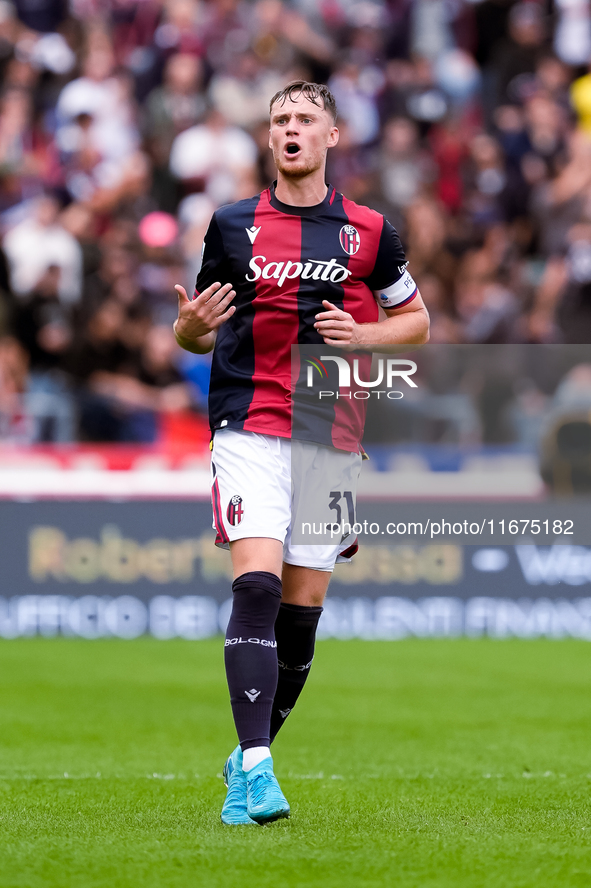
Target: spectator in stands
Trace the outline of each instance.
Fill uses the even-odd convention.
[[[139,138],[130,81],[122,72],[115,74],[112,48],[107,35],[100,35],[92,41],[84,62],[83,76],[67,84],[60,94],[56,108],[58,124],[56,139],[67,171],[66,179],[69,192],[76,200],[89,201],[99,189],[115,189],[132,175],[131,159],[135,164]]]
[[[542,6],[534,2],[519,2],[511,7],[508,18],[508,35],[499,42],[492,54],[492,61],[496,74],[496,104],[521,101],[531,87],[533,76],[545,46],[546,32]]]
[[[122,306],[113,300],[108,300],[88,323],[86,340],[77,348],[72,368],[78,379],[87,383],[79,390],[81,435],[86,439],[108,441],[130,441],[149,443],[157,439],[158,417],[161,412],[187,410],[191,403],[190,391],[175,365],[176,350],[174,337],[170,326],[154,326],[148,329],[140,349],[136,350],[125,343],[122,333],[128,319]]]
[[[31,371],[41,373],[59,368],[72,342],[71,307],[60,301],[59,288],[61,271],[58,265],[50,265],[29,294],[15,305],[12,326],[14,334],[28,351]]]
[[[165,152],[167,157],[175,137],[180,133],[199,122],[205,113],[206,105],[202,90],[203,82],[203,67],[201,59],[194,54],[182,53],[175,53],[168,58],[165,66],[162,85],[155,88],[149,95],[145,104],[143,129],[148,139],[153,143],[157,143],[158,156]]]
[[[591,139],[582,130],[569,134],[567,161],[553,179],[542,179],[533,191],[531,209],[539,227],[539,252],[546,258],[564,253],[567,241],[567,234],[571,226],[584,219],[591,195]]]
[[[577,114],[579,127],[591,138],[591,71],[575,80],[572,86],[570,95],[573,106]]]
[[[588,63],[591,53],[591,11],[587,0],[555,0],[557,18],[554,36],[554,48],[559,58],[568,65],[575,66]]]
[[[31,443],[33,439],[32,422],[24,407],[23,396],[27,386],[28,370],[28,358],[26,350],[15,337],[5,336],[0,339],[0,440],[12,443]]]
[[[71,381],[66,371],[67,359],[73,341],[72,306],[60,302],[59,293],[61,270],[57,265],[50,265],[33,290],[26,298],[15,305],[12,323],[13,332],[26,349],[29,356],[29,375],[23,403],[31,421],[32,442],[73,442],[76,435],[76,407],[71,388]]]
[[[390,118],[384,126],[379,165],[381,176],[381,184],[384,196],[397,213],[409,206],[421,193],[426,185],[433,181],[435,171],[432,159],[421,149],[418,128],[415,122],[405,117]]]
[[[68,418],[61,410],[73,385],[85,439],[151,439],[160,432],[163,405],[154,392],[169,390],[156,369],[159,357],[175,379],[176,364],[162,328],[174,303],[171,281],[183,274],[191,288],[199,265],[204,229],[215,207],[257,192],[274,178],[267,147],[267,96],[295,76],[330,83],[339,98],[341,140],[330,160],[329,178],[338,190],[385,213],[403,234],[414,275],[429,296],[435,342],[578,341],[591,337],[587,272],[591,210],[591,76],[570,65],[588,64],[589,6],[586,0],[544,2],[504,0],[378,0],[372,3],[254,0],[201,3],[196,0],[122,0],[114,13],[93,0],[70,0],[69,8],[44,0],[37,10],[0,4],[0,228],[9,276],[0,250],[0,335],[15,332],[3,351],[7,365],[19,368],[18,409],[37,412],[15,432],[29,440],[66,439]],[[203,410],[209,359],[183,359],[182,372]],[[145,242],[140,228],[155,213],[166,214],[173,239],[166,245]],[[188,403],[171,396],[166,405]]]
[[[26,90],[18,88],[9,88],[2,97],[0,107],[0,166],[6,170],[10,170],[17,174],[26,173],[26,160],[32,149],[32,115],[33,107],[31,94]]]
[[[82,279],[82,251],[77,241],[62,225],[59,217],[60,205],[56,197],[50,194],[45,194],[34,202],[31,208],[31,215],[8,231],[4,238],[4,248],[9,264],[12,291],[19,297],[23,297],[31,293],[51,266],[57,266],[61,271],[58,289],[59,299],[65,303],[75,303],[80,299]]]
[[[212,108],[208,112],[204,122],[186,130],[175,138],[170,155],[170,170],[182,183],[186,192],[203,191],[218,205],[252,193],[255,186],[255,165],[257,157],[256,143],[247,133],[238,127],[230,126],[220,112]]]
[[[284,76],[275,70],[266,68],[259,57],[251,49],[235,56],[228,70],[215,73],[210,83],[208,92],[211,103],[220,113],[224,115],[230,124],[250,130],[260,122],[268,123],[269,109],[269,98],[282,88]]]

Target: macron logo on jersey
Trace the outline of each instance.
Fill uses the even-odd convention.
[[[253,225],[251,228],[246,228],[245,230],[247,234],[251,244],[255,244],[254,243],[258,234],[261,229],[261,225],[258,228]]]
[[[282,287],[285,281],[300,277],[304,279],[336,283],[341,283],[352,274],[347,268],[339,263],[333,258],[328,261],[324,261],[311,259],[304,263],[297,261],[273,261],[266,264],[266,256],[260,255],[252,258],[249,263],[249,267],[253,273],[253,276],[245,275],[246,281],[254,282],[260,279],[276,279],[278,288]]]

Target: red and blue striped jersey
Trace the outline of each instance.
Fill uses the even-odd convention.
[[[323,309],[323,298],[350,313],[357,323],[376,322],[379,317],[378,303],[387,308],[402,306],[416,296],[416,286],[407,271],[405,255],[397,231],[381,214],[352,202],[329,186],[327,196],[319,205],[308,207],[288,206],[277,199],[272,186],[256,196],[218,209],[214,214],[205,237],[202,266],[197,279],[196,295],[214,282],[231,283],[236,292],[234,315],[218,329],[212,363],[209,402],[211,432],[226,427],[285,437],[294,437],[292,422],[292,345],[323,345],[322,338],[314,327],[315,315]],[[363,431],[364,403],[343,401],[334,407],[329,429],[325,426],[318,442],[357,452]],[[370,354],[363,359],[371,363]]]

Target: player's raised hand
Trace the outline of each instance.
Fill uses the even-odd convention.
[[[357,332],[358,326],[351,315],[328,301],[324,299],[322,303],[327,310],[317,314],[314,326],[323,338],[324,342],[328,345],[334,346],[348,350],[354,349],[358,345]]]
[[[177,340],[182,347],[192,350],[191,346],[209,346],[208,351],[213,345],[213,341],[205,343],[198,343],[201,338],[213,333],[235,313],[236,307],[230,304],[236,294],[229,283],[222,286],[220,282],[214,282],[193,300],[189,299],[185,289],[180,285],[174,285],[178,295],[178,317],[174,324],[174,330]]]

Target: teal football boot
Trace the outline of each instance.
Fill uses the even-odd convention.
[[[243,754],[239,744],[228,758],[223,769],[223,778],[228,790],[221,814],[221,822],[226,825],[256,825],[255,821],[248,816],[247,809],[247,787],[246,776],[242,768]]]
[[[247,799],[247,813],[250,818],[260,824],[268,823],[281,818],[289,817],[290,807],[280,788],[273,771],[273,761],[270,755],[246,773]]]

